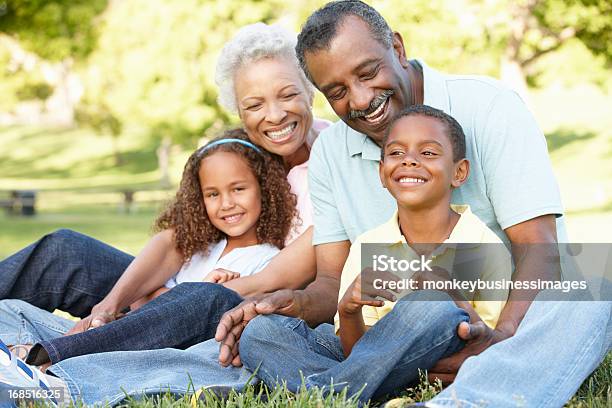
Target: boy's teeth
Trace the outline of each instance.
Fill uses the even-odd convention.
[[[292,132],[296,125],[296,123],[293,123],[278,131],[268,131],[266,132],[267,136],[268,136],[273,139],[280,139],[287,136]]]
[[[400,183],[423,183],[426,181],[422,179],[404,177],[399,180]]]

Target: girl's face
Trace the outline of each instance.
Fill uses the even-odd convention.
[[[240,239],[243,244],[253,245],[257,243],[256,229],[258,220],[261,213],[261,192],[259,184],[255,176],[245,160],[235,153],[229,152],[217,151],[202,160],[199,171],[200,185],[207,214],[210,220],[215,227],[227,235],[228,240]]]
[[[308,133],[311,128],[313,119],[311,107],[312,104],[295,63],[290,60],[282,58],[264,58],[258,61],[248,64],[237,71],[235,81],[235,89],[240,117],[244,125],[245,130],[252,141],[269,151],[285,158],[294,154],[306,143]]]

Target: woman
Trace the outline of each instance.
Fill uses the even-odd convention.
[[[294,51],[295,37],[280,28],[259,23],[243,28],[224,48],[219,59],[216,80],[220,90],[220,103],[231,111],[237,112],[251,141],[271,152],[282,156],[292,189],[298,198],[298,209],[302,222],[290,245],[302,251],[312,251],[311,211],[307,191],[307,165],[311,144],[326,123],[313,121],[312,113],[313,89],[298,66]],[[93,307],[91,314],[70,330],[69,334],[76,334],[114,320],[128,306],[146,294],[147,270],[137,261],[125,268],[131,257],[90,238],[68,231],[58,231],[0,263],[0,275],[5,283],[0,289],[2,297],[20,298],[46,310],[59,308],[80,316],[86,315],[87,308],[100,299],[114,281],[118,280],[108,295]],[[185,314],[185,305],[196,305],[200,299],[227,299],[232,297],[217,289],[213,297],[203,285],[180,285],[150,304],[107,327],[70,338],[54,339],[54,346],[65,351],[58,353],[66,357],[100,351],[148,349],[173,346],[186,347],[212,337],[221,314],[230,306],[227,302],[197,305],[214,314],[207,319],[196,319],[200,314],[191,310]],[[314,276],[315,264],[291,265],[291,274],[283,273],[288,263],[280,256],[256,276],[237,279],[223,284],[243,297],[284,288],[304,287]],[[167,338],[157,342],[147,341],[156,337],[143,335],[143,330],[179,332],[169,345]],[[158,252],[149,251],[145,258],[149,264],[164,266],[166,259]],[[160,237],[171,255],[173,247],[172,233]],[[39,364],[47,361],[44,353],[34,353],[30,361]],[[41,293],[53,293],[52,297],[41,297]],[[186,327],[198,335],[183,332]],[[105,279],[97,280],[98,275],[106,275]],[[111,343],[103,339],[113,338]]]

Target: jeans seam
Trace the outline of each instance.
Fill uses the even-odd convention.
[[[69,396],[75,405],[78,399],[82,398],[82,394],[80,389],[76,383],[69,374],[58,365],[58,364],[51,366],[50,369],[53,373],[54,372],[62,376],[59,376],[66,384],[68,388]]]
[[[65,334],[65,328],[49,324],[49,323],[33,319],[32,322],[45,327],[46,328],[54,331],[61,335]]]
[[[44,347],[49,357],[49,359],[53,364],[54,357],[57,362],[58,362],[62,361],[61,354],[57,348],[49,341],[44,341],[45,345]],[[41,347],[43,342],[41,342],[40,341]]]

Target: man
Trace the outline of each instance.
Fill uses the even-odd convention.
[[[432,70],[422,62],[407,60],[401,34],[392,32],[384,20],[374,9],[359,1],[331,2],[308,18],[298,39],[297,54],[308,77],[323,94],[342,121],[322,132],[311,153],[309,178],[315,217],[314,245],[316,249],[317,279],[303,291],[278,291],[260,301],[248,301],[225,315],[217,331],[217,339],[223,342],[219,360],[224,364],[240,362],[237,343],[243,329],[256,315],[274,313],[303,319],[312,327],[331,320],[336,310],[341,270],[351,241],[359,234],[382,223],[391,216],[393,200],[379,185],[377,165],[382,137],[391,118],[406,106],[423,103],[438,108],[455,117],[465,130],[468,146],[468,157],[474,165],[470,180],[453,195],[453,202],[470,204],[474,212],[504,239],[514,244],[551,244],[534,246],[538,251],[519,250],[519,245],[513,245],[516,267],[515,280],[558,279],[560,266],[543,260],[556,255],[554,243],[565,236],[559,193],[547,154],[545,141],[533,118],[517,95],[488,78],[445,75]],[[563,389],[556,393],[551,406],[562,405],[603,358],[610,346],[610,303],[582,302],[576,305],[562,302],[537,302],[530,306],[537,292],[512,292],[495,329],[490,329],[480,322],[459,325],[458,334],[469,343],[460,353],[440,361],[429,374],[450,383],[467,357],[480,355],[466,363],[455,383],[433,401],[439,403],[453,397],[473,402],[483,399],[495,406],[513,404],[512,395],[518,394],[527,399],[528,406],[545,404],[547,389],[564,381]],[[259,338],[258,346],[273,353],[279,342],[278,334],[266,324],[266,330],[257,330],[257,319],[248,326],[252,336],[268,336],[270,348],[265,348],[266,340]],[[547,378],[525,384],[520,382],[535,363],[545,363]],[[558,322],[580,321],[585,330],[570,336]],[[274,372],[273,360],[264,359],[260,368]],[[505,381],[487,384],[500,373],[506,372]],[[277,320],[279,325],[298,327],[291,319]],[[253,337],[240,338],[240,347],[248,347]],[[555,369],[550,371],[546,353],[550,353]],[[560,337],[564,339],[564,349],[557,350]],[[588,341],[595,333],[595,345]],[[589,356],[580,362],[577,356]]]

